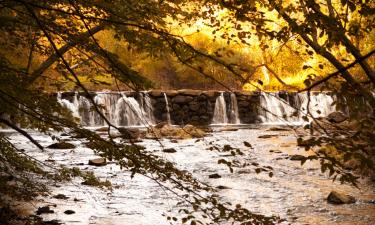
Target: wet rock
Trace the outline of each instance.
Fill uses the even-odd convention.
[[[155,128],[158,129],[160,129],[166,125],[168,125],[168,122],[161,122],[157,124],[153,127]]]
[[[291,160],[294,161],[301,161],[306,159],[306,157],[305,156],[296,154],[297,155],[292,155],[288,158]]]
[[[343,113],[341,112],[333,112],[331,113],[327,116],[327,120],[332,123],[339,123],[343,122],[349,118]]]
[[[37,215],[46,214],[50,214],[55,212],[49,208],[51,207],[47,206],[43,206],[45,207],[39,207],[36,213]]]
[[[352,196],[342,193],[334,191],[333,191],[328,195],[327,199],[328,203],[335,204],[348,204],[355,203],[356,201],[356,199]]]
[[[163,95],[163,92],[159,90],[153,90],[149,92],[149,95],[153,97],[159,97]]]
[[[173,148],[168,148],[161,150],[166,153],[173,153],[178,152]]]
[[[61,133],[60,136],[64,137],[65,136],[71,136],[67,133]]]
[[[205,133],[204,131],[192,125],[188,124],[183,127],[183,131],[184,131],[190,135],[192,137],[196,138],[200,138],[204,137]]]
[[[308,146],[312,146],[314,144],[315,140],[311,139],[307,139],[305,140],[301,138],[298,138],[297,141],[297,146],[304,147]]]
[[[246,147],[252,148],[252,146],[249,142],[245,141],[243,142]]]
[[[64,214],[71,215],[71,214],[75,214],[75,211],[71,210],[68,210],[64,211]]]
[[[214,179],[222,178],[221,177],[219,174],[215,173],[214,174],[210,174],[209,177],[209,178]]]
[[[269,152],[278,154],[282,153],[282,151],[276,150],[270,150]]]
[[[173,143],[177,143],[179,142],[175,139],[171,139],[170,142]]]
[[[96,158],[98,159],[93,159],[89,160],[88,164],[90,165],[97,166],[104,166],[108,163],[106,163],[106,159],[104,158]]]
[[[65,199],[69,199],[70,198],[63,194],[58,194],[54,196],[53,197],[53,198],[67,200]]]
[[[132,140],[140,138],[145,133],[142,133],[139,129],[131,128],[120,128],[118,129],[121,134],[121,137],[125,139],[132,139]]]
[[[270,138],[277,137],[277,135],[261,135],[257,137],[259,138],[266,139]]]
[[[55,143],[48,146],[48,148],[55,149],[74,149],[75,147],[75,145],[67,142],[57,142],[59,143]]]
[[[224,128],[220,128],[219,131],[238,131],[238,128],[228,127],[222,127]]]
[[[108,127],[101,127],[94,130],[97,132],[108,132]]]
[[[229,187],[221,185],[220,185],[215,188],[222,190],[227,189],[231,189]]]
[[[279,127],[272,127],[266,130],[269,131],[290,131],[290,129],[289,128]]]

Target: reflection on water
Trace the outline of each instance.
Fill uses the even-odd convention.
[[[166,148],[175,148],[177,153],[162,153],[160,143],[154,140],[143,140],[142,144],[149,150],[174,162],[182,169],[192,172],[198,179],[206,182],[215,187],[220,185],[228,188],[217,191],[224,201],[228,200],[235,203],[239,203],[250,210],[267,215],[277,215],[286,219],[285,224],[372,224],[375,219],[375,204],[367,203],[375,199],[374,185],[363,184],[360,189],[332,182],[326,175],[320,173],[319,164],[307,162],[302,168],[299,162],[287,160],[288,155],[295,154],[309,154],[296,147],[296,138],[293,131],[269,131],[265,128],[242,128],[236,131],[215,132],[196,143],[196,139],[186,140],[179,140],[177,144],[167,140],[161,140]],[[95,157],[93,152],[82,145],[79,140],[69,140],[80,147],[73,150],[54,150],[46,149],[46,153],[31,149],[32,145],[24,138],[12,133],[10,138],[28,153],[41,160],[54,159],[54,163],[72,167],[76,166],[84,170],[91,169],[102,179],[110,179],[116,188],[112,192],[81,185],[79,180],[51,187],[53,195],[61,193],[71,197],[67,200],[60,200],[49,197],[42,198],[32,208],[49,204],[56,204],[55,214],[42,215],[48,220],[58,219],[67,224],[120,224],[148,225],[169,224],[162,215],[165,212],[177,212],[175,205],[177,201],[174,195],[162,189],[154,182],[140,175],[130,180],[130,173],[122,170],[114,163],[101,167],[88,167],[87,160]],[[217,164],[217,160],[225,157],[248,163],[258,163],[262,166],[269,166],[273,168],[273,178],[268,177],[268,173],[255,174],[254,167],[236,168],[231,174],[226,166]],[[325,199],[331,190],[337,190],[353,195],[358,199],[357,203],[348,205],[328,205]],[[244,156],[231,157],[224,153],[206,150],[211,142],[219,146],[223,146],[227,144],[240,149],[244,152]],[[50,138],[40,135],[35,138],[45,146],[53,142]],[[215,179],[209,179],[208,174],[219,173],[223,178]],[[75,210],[75,214],[66,216],[63,212],[68,209]],[[244,146],[243,141],[247,141],[252,145],[253,149]],[[276,135],[269,138],[257,138],[266,134]]]

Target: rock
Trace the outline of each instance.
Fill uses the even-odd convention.
[[[195,96],[199,95],[203,92],[199,90],[185,89],[180,89],[182,90],[178,90],[179,95],[180,94],[194,96]]]
[[[356,199],[352,196],[343,193],[335,192],[337,191],[333,191],[328,195],[327,199],[328,203],[335,204],[348,204],[355,203],[356,201]]]
[[[305,147],[306,146],[312,146],[314,144],[315,140],[311,139],[307,139],[305,140],[301,138],[298,138],[297,141],[297,146]]]
[[[186,125],[181,129],[189,135],[194,138],[200,138],[204,137],[205,133],[204,131],[192,125],[188,124]]]
[[[228,127],[224,127],[219,129],[220,132],[225,131],[238,131],[238,128]]]
[[[178,152],[173,148],[168,148],[161,150],[166,153],[173,153]]]
[[[290,129],[289,128],[277,127],[272,127],[266,130],[269,131],[290,131]]]
[[[163,95],[163,92],[159,90],[153,90],[149,92],[149,95],[153,97],[159,97]]]
[[[221,185],[217,186],[216,188],[221,190],[225,189],[229,189],[229,187]]]
[[[106,163],[106,159],[104,158],[99,158],[95,159],[90,159],[88,163],[89,165],[98,166],[104,166],[108,163]]]
[[[215,173],[214,174],[210,174],[209,177],[209,178],[214,179],[222,178],[221,177],[219,174]]]
[[[76,212],[72,210],[66,210],[65,212],[64,210],[64,214],[71,215],[69,214],[73,214]]]
[[[170,91],[165,91],[165,92],[168,97],[172,97],[176,96],[179,92],[175,90],[168,90]]]
[[[174,97],[173,96],[172,101],[174,103],[187,103],[193,100],[193,97],[180,95],[178,95]]]
[[[249,142],[245,141],[243,142],[246,147],[252,148],[252,146]]]
[[[64,136],[71,136],[67,133],[62,133],[59,135],[63,137]]]
[[[36,213],[37,215],[46,214],[50,214],[55,212],[48,207],[50,206],[45,206],[43,207],[39,207]]]
[[[97,132],[108,132],[108,127],[101,127],[94,130]]]
[[[121,137],[125,139],[137,139],[141,137],[141,133],[139,129],[131,128],[120,128],[118,129],[121,134]]]
[[[266,139],[274,137],[277,137],[277,135],[261,135],[257,137],[259,138]]]
[[[306,157],[305,156],[296,154],[297,155],[292,155],[288,158],[291,160],[294,161],[301,161],[306,159]]]
[[[327,120],[332,123],[340,123],[348,119],[348,118],[344,113],[340,112],[336,111],[338,112],[333,112],[331,113],[327,116]]]
[[[170,142],[173,143],[177,143],[179,142],[175,139],[171,139]]]
[[[168,122],[161,122],[157,124],[154,126],[154,128],[159,129],[161,129],[163,126],[168,125]]]
[[[57,142],[59,143],[55,143],[48,146],[48,148],[55,149],[74,149],[75,147],[76,146],[72,144],[67,142]]]
[[[53,198],[67,200],[65,199],[69,199],[70,198],[63,194],[58,194],[54,196],[53,197]]]
[[[216,92],[214,91],[204,91],[201,93],[207,96],[207,97],[214,98],[216,94]]]

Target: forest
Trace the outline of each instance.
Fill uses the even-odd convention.
[[[177,0],[55,0],[45,1],[23,0],[0,0],[0,224],[132,224],[136,225],[191,224],[371,224],[375,219],[375,55],[375,2],[368,0],[200,0],[181,1]]]

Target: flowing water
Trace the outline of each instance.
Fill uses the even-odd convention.
[[[283,224],[309,224],[313,225],[338,224],[372,224],[375,219],[375,194],[374,183],[368,183],[361,181],[360,190],[351,186],[335,183],[325,174],[321,174],[318,163],[308,162],[302,167],[298,161],[292,161],[288,159],[288,155],[297,154],[307,155],[308,153],[296,146],[296,135],[293,130],[279,131],[272,131],[263,126],[245,127],[239,130],[222,132],[216,131],[202,139],[178,140],[177,142],[165,139],[160,140],[165,148],[175,148],[177,153],[163,153],[159,141],[145,139],[141,144],[149,151],[175,163],[179,168],[193,173],[196,178],[215,187],[221,185],[228,189],[218,189],[217,193],[223,201],[238,203],[252,211],[266,215],[276,215],[286,220]],[[32,204],[19,206],[31,208],[32,212],[41,206],[50,205],[55,213],[42,215],[45,220],[57,219],[67,224],[163,225],[170,224],[162,214],[166,213],[178,215],[177,198],[173,193],[167,191],[151,180],[137,174],[132,180],[129,171],[121,170],[117,164],[113,162],[103,167],[94,167],[87,164],[89,159],[96,158],[93,151],[85,147],[81,141],[70,137],[63,136],[59,137],[78,146],[73,150],[55,150],[46,148],[44,152],[36,149],[26,138],[14,133],[7,133],[10,139],[28,154],[48,164],[55,166],[62,165],[70,167],[79,167],[82,171],[91,170],[102,179],[109,179],[115,188],[111,191],[98,189],[90,186],[80,185],[81,180],[77,178],[67,183],[52,185],[51,190],[51,196],[41,197]],[[357,200],[356,204],[340,205],[330,205],[325,199],[331,190],[337,190],[354,196]],[[212,145],[222,146],[229,145],[244,152],[244,156],[231,156],[226,153],[207,150]],[[232,174],[225,165],[217,163],[219,159],[236,160],[241,164],[245,163],[250,166],[235,168]],[[273,177],[269,177],[268,173],[257,174],[254,170],[254,162],[261,166],[272,167]],[[33,137],[39,141],[43,146],[47,146],[53,142],[52,138],[32,132]],[[57,194],[65,194],[69,199],[61,200],[50,197]],[[217,179],[209,179],[208,174],[217,173],[223,177]],[[66,209],[75,210],[75,214],[67,215],[63,213]],[[242,143],[245,139],[254,148],[248,148]],[[257,138],[261,135],[271,135],[269,139]]]
[[[171,119],[170,110],[168,100],[168,98],[166,94],[167,93],[163,93],[163,94],[165,101],[167,116],[167,122],[170,126],[172,124]]]

